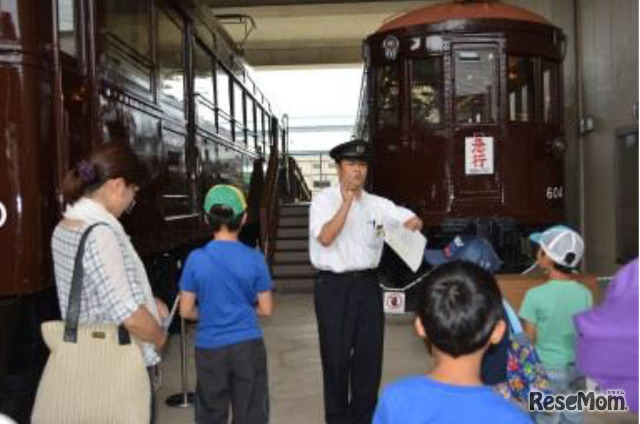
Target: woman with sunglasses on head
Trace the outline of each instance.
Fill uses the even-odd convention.
[[[52,236],[52,247],[56,284],[60,307],[64,320],[67,309],[76,255],[82,235],[93,225],[97,224],[88,235],[82,262],[84,270],[79,320],[80,324],[96,323],[121,325],[141,344],[144,361],[151,375],[151,368],[160,362],[158,351],[165,345],[167,337],[160,324],[162,318],[169,314],[166,305],[154,297],[144,266],[119,220],[122,214],[133,206],[136,194],[147,178],[146,168],[128,146],[121,143],[112,142],[96,147],[88,159],[81,161],[65,175],[62,188],[66,209]],[[150,391],[151,422],[154,422],[153,390]]]

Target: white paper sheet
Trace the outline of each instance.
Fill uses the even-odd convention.
[[[396,221],[394,221],[385,226],[384,240],[408,266],[414,273],[418,270],[423,260],[424,252],[427,240],[420,231],[411,231],[404,227],[404,225]]]

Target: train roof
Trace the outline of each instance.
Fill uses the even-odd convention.
[[[454,2],[440,3],[431,5],[415,10],[406,13],[387,22],[375,32],[378,33],[415,26],[433,24],[453,20],[484,19],[501,19],[523,21],[549,25],[553,25],[542,16],[519,7],[505,4],[494,1],[478,1],[474,2],[466,1],[456,1]]]

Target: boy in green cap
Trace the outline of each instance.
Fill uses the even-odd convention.
[[[184,267],[180,283],[181,290],[180,313],[185,318],[198,320],[196,336],[196,365],[197,379],[195,405],[195,423],[227,423],[230,403],[235,423],[267,423],[269,419],[269,406],[266,351],[263,341],[263,334],[258,322],[258,316],[271,316],[273,306],[271,293],[272,284],[268,269],[262,254],[238,241],[238,235],[246,220],[246,202],[241,190],[229,185],[216,185],[209,190],[204,200],[204,209],[213,232],[213,240],[190,253]]]

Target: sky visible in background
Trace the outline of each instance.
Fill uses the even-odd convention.
[[[275,112],[280,116],[285,113],[289,115],[290,139],[289,147],[291,152],[304,151],[326,151],[337,144],[348,141],[351,137],[357,113],[362,75],[362,65],[351,65],[353,66],[279,68],[275,69],[263,68],[254,70],[253,77],[259,88],[270,101]]]

